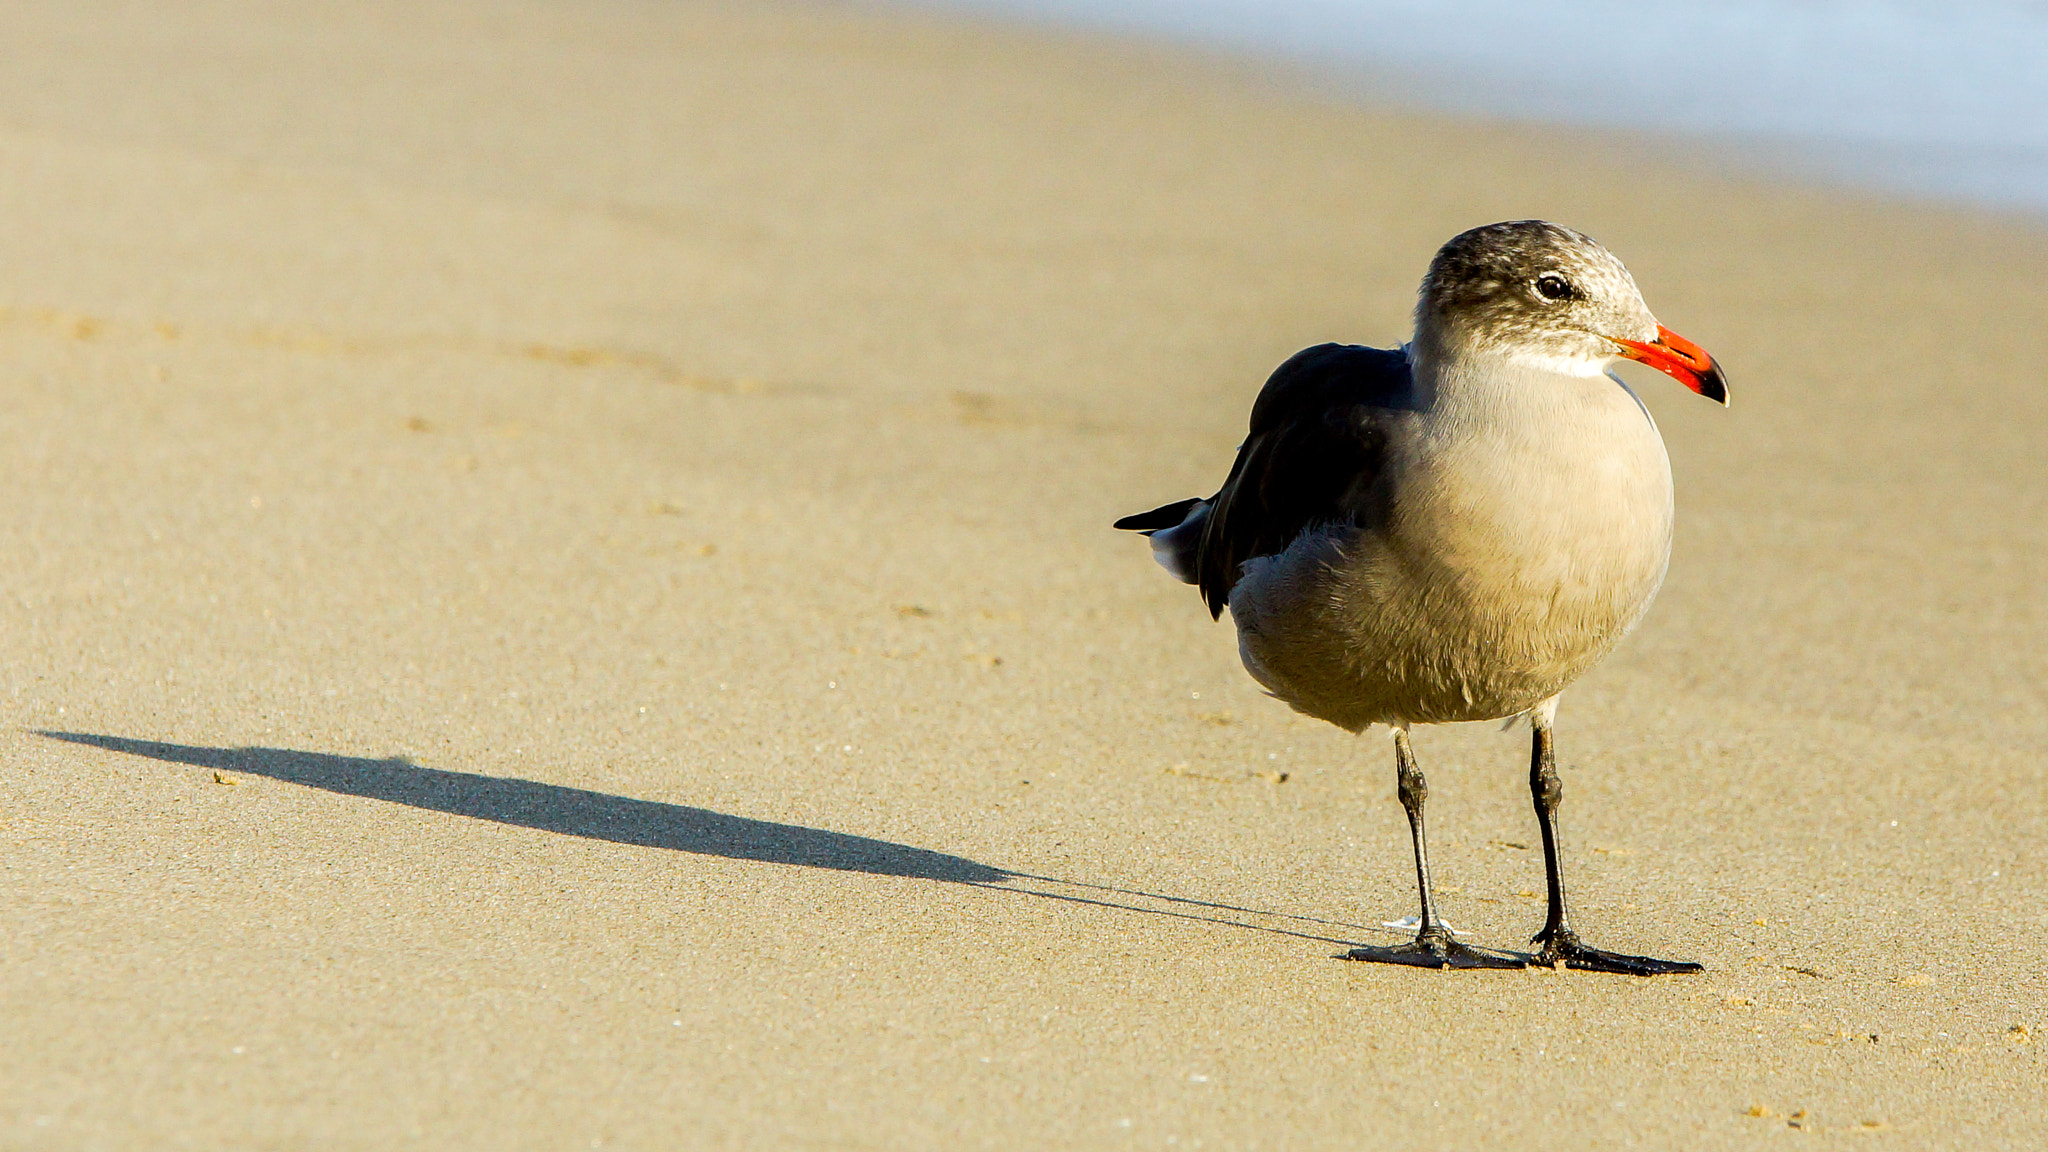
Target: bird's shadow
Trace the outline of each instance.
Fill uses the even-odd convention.
[[[223,748],[191,746],[92,734],[44,731],[39,736],[228,773],[259,776],[323,790],[532,829],[616,843],[743,860],[965,883],[996,883],[1010,878],[1007,871],[955,856],[871,838],[736,816],[701,808],[643,800],[528,780],[423,767],[402,758],[376,759],[263,747]]]
[[[37,730],[45,738],[225,773],[258,776],[341,794],[588,839],[739,860],[956,883],[1022,895],[1226,925],[1340,945],[1355,941],[1318,933],[1314,928],[1370,933],[1365,926],[1032,874],[885,840],[727,814],[703,808],[636,799],[541,782],[424,767],[402,758],[374,759],[278,748],[193,746],[99,734]]]

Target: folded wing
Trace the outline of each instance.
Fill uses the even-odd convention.
[[[1306,530],[1330,524],[1375,525],[1383,515],[1387,499],[1384,464],[1390,423],[1418,403],[1405,352],[1326,343],[1297,353],[1273,372],[1253,406],[1249,434],[1224,485],[1210,500],[1194,565],[1196,581],[1213,616],[1219,616],[1246,560],[1283,551]]]

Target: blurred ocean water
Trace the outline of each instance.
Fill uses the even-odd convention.
[[[1865,186],[2048,216],[2048,0],[1681,0],[1677,2],[1460,0],[926,0],[928,6],[972,9],[1070,26],[1137,33],[1298,61],[1365,95],[1421,107],[1505,118],[1642,131],[1702,142],[1757,164]]]

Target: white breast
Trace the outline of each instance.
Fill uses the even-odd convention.
[[[1429,554],[1484,611],[1518,617],[1531,629],[1556,612],[1591,614],[1625,631],[1637,621],[1661,582],[1669,553],[1673,517],[1671,472],[1661,435],[1634,395],[1614,379],[1547,375],[1509,381],[1483,414],[1447,413],[1415,442],[1395,528],[1403,551]]]
[[[1435,722],[1490,719],[1516,714],[1559,692],[1610,650],[1640,619],[1662,580],[1672,536],[1672,487],[1662,439],[1631,393],[1614,381],[1547,374],[1525,379],[1497,380],[1479,405],[1444,404],[1391,449],[1397,478],[1391,522],[1374,529],[1317,534],[1278,556],[1249,564],[1230,601],[1245,662],[1260,682],[1304,712],[1353,728],[1384,721]]]

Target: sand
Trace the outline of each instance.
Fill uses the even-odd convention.
[[[1897,1149],[2047,1144],[2048,506],[2047,232],[2010,219],[1739,179],[1655,145],[1354,108],[1279,70],[864,7],[622,1],[15,3],[0,13],[0,478],[10,496],[1,524],[0,1146],[11,1148],[1733,1148],[1854,1135]],[[1735,398],[1726,412],[1641,373],[1679,477],[1680,538],[1666,590],[1639,634],[1564,700],[1565,827],[1582,931],[1597,944],[1704,961],[1703,976],[1650,980],[1567,972],[1432,973],[1336,960],[1413,909],[1407,850],[1386,747],[1289,714],[1241,674],[1230,634],[1109,520],[1216,484],[1264,373],[1308,342],[1401,340],[1415,280],[1435,245],[1470,224],[1529,215],[1583,227],[1628,261],[1661,319],[1726,362]],[[1522,736],[1478,727],[1420,733],[1445,910],[1478,942],[1516,946],[1542,916]]]

